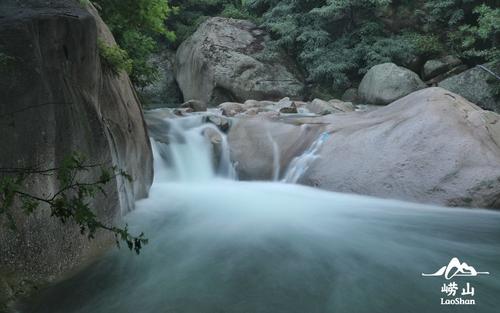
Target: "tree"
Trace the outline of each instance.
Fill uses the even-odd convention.
[[[135,86],[141,88],[153,82],[157,77],[157,70],[150,65],[149,60],[150,55],[154,52],[157,47],[157,43],[162,39],[170,41],[175,41],[175,36],[174,32],[168,30],[165,25],[168,16],[175,13],[175,9],[170,6],[167,0],[94,0],[100,9],[102,17],[110,28],[120,48],[125,50],[130,58],[132,63],[130,74],[131,79]]]
[[[85,158],[75,152],[65,159],[60,167],[47,169],[29,168],[0,169],[0,173],[4,175],[0,180],[0,221],[3,216],[11,230],[17,230],[12,211],[21,208],[25,214],[30,215],[44,205],[50,210],[51,216],[58,219],[63,223],[73,221],[79,226],[81,234],[93,239],[97,230],[101,229],[113,233],[118,247],[121,241],[125,242],[129,249],[139,254],[142,247],[148,241],[142,233],[137,236],[130,235],[127,225],[123,228],[107,225],[98,220],[96,215],[89,206],[89,200],[99,193],[106,195],[104,187],[119,176],[129,180],[132,178],[126,173],[114,167],[107,169],[100,165],[90,165],[85,163]],[[37,175],[50,176],[56,176],[59,186],[58,190],[51,195],[47,196],[34,195],[24,190],[23,184],[28,177]],[[79,181],[80,174],[96,168],[100,168],[100,175],[96,180],[86,181]]]

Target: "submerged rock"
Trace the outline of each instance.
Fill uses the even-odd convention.
[[[276,62],[268,63],[258,60],[256,55],[266,47],[266,34],[254,24],[248,21],[216,17],[209,19],[198,27],[197,31],[179,46],[176,56],[176,78],[185,99],[196,99],[215,105],[225,102],[242,102],[248,99],[263,100],[261,99],[277,100],[285,96],[300,97],[303,89],[303,85],[299,77],[293,73],[295,69],[289,69],[284,65],[292,62],[282,61],[287,59],[284,55]]]
[[[426,86],[416,73],[392,63],[385,63],[374,66],[370,69],[361,81],[359,88],[359,95],[362,101],[368,104],[385,105],[397,100],[415,91],[425,88]]]

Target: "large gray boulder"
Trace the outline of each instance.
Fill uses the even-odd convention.
[[[294,98],[301,98],[303,85],[300,79],[292,73],[293,69],[289,69],[284,65],[290,63],[284,55],[278,62],[266,63],[257,59],[256,55],[264,49],[266,44],[266,34],[249,21],[216,17],[208,20],[199,26],[196,32],[180,45],[176,55],[175,70],[176,78],[185,100],[196,99],[215,105],[225,102],[243,102],[248,99],[263,100],[277,100],[287,96]]]
[[[457,75],[451,77],[439,83],[439,87],[441,87],[461,95],[465,98],[483,108],[484,109],[491,110],[500,113],[500,97],[499,93],[500,85],[500,80],[486,70],[486,69],[490,70],[498,76],[500,72],[500,65],[495,67],[490,64],[486,64],[483,68],[479,67],[475,67]]]
[[[316,158],[298,182],[332,191],[352,193],[424,203],[453,206],[500,208],[500,114],[483,110],[460,96],[438,87],[418,91],[387,106],[372,111],[335,114],[315,118],[305,117],[288,120],[270,120],[259,118],[240,119],[231,129],[228,136],[232,160],[236,162],[238,171],[242,179],[260,180],[274,177],[278,163],[281,177],[293,158],[302,154],[319,138],[326,138],[318,150]]]
[[[366,74],[362,80],[359,87],[359,95],[364,103],[379,105],[385,105],[397,100],[415,91],[425,88],[426,86],[416,73],[392,63],[384,63],[372,67]]]
[[[100,63],[97,45],[98,36],[109,44],[113,43],[112,35],[99,18],[94,8],[84,9],[77,1],[55,0],[50,2],[3,0],[0,5],[0,46],[4,54],[12,57],[10,66],[0,68],[0,130],[2,145],[0,152],[0,166],[6,168],[29,167],[52,168],[60,166],[64,158],[76,151],[86,156],[89,164],[101,164],[107,168],[114,165],[130,173],[135,181],[118,180],[106,186],[107,197],[98,196],[89,203],[100,220],[111,225],[119,222],[121,216],[133,208],[135,200],[147,196],[152,179],[152,155],[140,105],[126,74],[115,76],[103,70]],[[20,208],[13,212],[17,231],[5,227],[5,216],[0,216],[0,287],[11,291],[4,293],[0,292],[0,307],[9,297],[17,295],[29,288],[61,277],[90,260],[113,243],[113,237],[100,231],[92,241],[81,235],[77,226],[70,223],[64,224],[50,216],[51,212],[43,206],[28,218]],[[54,176],[31,176],[26,182],[26,191],[36,195],[51,195],[58,189]],[[100,169],[87,171],[79,178],[83,181],[99,179]]]
[[[386,107],[366,113],[325,117],[324,122],[330,125],[325,129],[332,134],[321,150],[319,159],[311,167],[303,178],[302,183],[329,190],[425,203],[453,206],[500,208],[500,116],[495,113],[483,110],[460,96],[440,88],[430,88],[414,93]]]

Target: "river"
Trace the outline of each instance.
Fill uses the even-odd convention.
[[[203,134],[208,129],[218,132],[213,126],[204,125],[198,116],[170,121],[169,145],[153,142],[155,161],[155,179],[148,199],[138,201],[136,210],[127,215],[126,219],[132,232],[144,232],[150,241],[138,256],[125,249],[115,249],[74,277],[47,288],[22,305],[19,311],[38,313],[204,313],[298,313],[483,312],[498,312],[500,289],[500,214],[494,211],[438,207],[328,192],[288,183],[295,180],[309,162],[298,159],[281,181],[273,182],[239,182],[230,163],[226,139],[220,134],[222,150],[214,167],[212,146]],[[448,281],[442,277],[423,277],[421,273],[433,273],[450,262],[453,257],[489,274],[469,277],[457,276]],[[441,291],[443,284],[458,283],[457,298],[468,282],[475,288],[475,295],[462,297],[475,300],[475,305],[451,306],[440,305],[442,299],[455,299]],[[318,147],[314,146],[303,156],[310,158]]]

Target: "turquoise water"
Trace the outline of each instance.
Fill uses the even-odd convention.
[[[208,160],[212,157],[196,131],[167,146],[155,145],[155,161],[156,177],[149,198],[138,202],[137,209],[126,217],[132,231],[144,231],[150,241],[139,257],[126,250],[115,250],[73,278],[45,289],[23,306],[21,312],[54,313],[168,313],[223,313],[310,313],[351,312],[355,313],[394,312],[497,312],[500,305],[500,214],[492,211],[444,208],[321,191],[296,185],[266,182],[243,182],[217,177]],[[440,298],[448,298],[441,291],[442,284],[455,281],[462,289],[468,281],[475,289],[475,306],[442,306]],[[431,273],[448,264],[453,257],[491,274],[474,277],[455,277],[450,282],[440,277],[422,277],[422,273]],[[206,152],[193,154],[194,144]],[[178,163],[172,162],[171,154],[177,154]],[[200,163],[209,168],[199,173]]]

